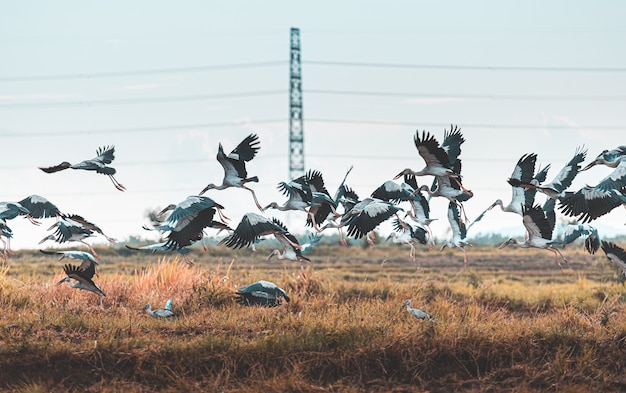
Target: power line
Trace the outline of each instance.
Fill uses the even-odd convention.
[[[288,123],[289,118],[271,118],[269,119],[252,119],[245,121],[233,121],[209,123],[181,124],[158,126],[95,129],[89,130],[60,130],[17,133],[8,133],[0,134],[0,138],[32,138],[103,134],[122,133],[164,132],[191,129],[213,128],[261,124]],[[414,128],[419,127],[438,127],[445,126],[449,123],[443,122],[404,121],[343,119],[320,118],[307,118],[306,122],[323,123],[354,124],[364,125],[408,127]],[[542,129],[546,128],[555,129],[570,129],[574,126],[561,124],[550,125],[530,124],[519,124],[461,123],[462,128],[467,129],[477,128],[482,129]],[[578,125],[577,128],[587,129],[618,130],[626,129],[626,124],[622,125]]]
[[[413,64],[391,63],[353,62],[323,61],[314,61],[303,61],[304,65],[332,66],[349,67],[393,68],[421,69],[442,70],[486,71],[506,71],[551,72],[626,72],[626,67],[578,67],[556,66],[487,66],[465,65],[429,64]]]
[[[232,93],[228,93],[208,95],[194,95],[167,97],[155,97],[124,99],[92,100],[59,101],[12,103],[4,104],[0,104],[0,109],[9,109],[31,107],[53,107],[76,106],[102,106],[156,103],[176,102],[197,101],[218,99],[239,98],[245,98],[285,94],[287,93],[286,90],[267,90],[265,91],[259,91]]]
[[[547,100],[551,101],[555,100],[570,101],[619,101],[626,100],[626,95],[607,96],[601,95],[585,95],[531,94],[526,95],[518,94],[452,94],[430,93],[391,92],[359,91],[347,91],[316,89],[307,89],[305,93],[337,95],[367,96],[384,97],[426,98],[470,99],[505,100]]]
[[[51,75],[20,76],[8,77],[0,77],[0,82],[21,82],[62,80],[93,79],[135,76],[179,73],[192,73],[223,70],[246,69],[287,65],[287,61],[273,61],[214,65],[210,65],[191,67],[185,67],[145,70],[123,71],[118,71],[94,73],[63,74]]]

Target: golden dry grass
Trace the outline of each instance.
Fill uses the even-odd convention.
[[[311,255],[314,262],[303,266],[290,262],[267,262],[265,249],[254,255],[247,249],[220,255],[195,253],[193,267],[176,258],[111,250],[98,250],[103,258],[96,281],[107,294],[101,309],[97,295],[54,284],[62,277],[61,263],[32,251],[19,252],[0,268],[0,389],[11,391],[105,391],[198,391],[241,392],[264,391],[499,391],[522,392],[557,391],[625,391],[626,331],[624,287],[616,270],[603,255],[592,256],[573,249],[567,249],[573,268],[560,271],[550,253],[528,250],[470,249],[470,269],[464,269],[461,252],[418,252],[417,265],[409,261],[407,248],[380,245],[373,248],[321,246]],[[275,308],[245,307],[235,302],[234,289],[261,279],[272,280],[287,291],[293,300]],[[174,320],[155,320],[141,311],[145,302],[161,308],[169,297],[180,317]],[[434,324],[413,319],[400,305],[408,298],[438,318]]]

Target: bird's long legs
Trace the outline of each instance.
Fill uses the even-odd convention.
[[[115,179],[113,175],[108,175],[110,179],[116,188],[117,189],[121,191],[125,191],[127,189]]]
[[[554,253],[556,262],[562,271],[563,269],[562,265],[559,260],[559,256],[567,265],[567,266],[571,268],[571,267],[569,264],[569,262],[562,254],[558,249],[551,247],[545,249],[552,251]]]
[[[80,242],[86,245],[90,250],[94,256],[97,260],[100,260],[101,258],[89,243],[85,242],[84,240],[80,240]]]
[[[264,211],[263,208],[258,201],[258,200],[255,193],[252,189],[245,186],[246,185],[241,185],[241,187],[251,192],[255,203],[259,210],[262,212]]]

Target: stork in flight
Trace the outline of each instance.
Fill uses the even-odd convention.
[[[303,256],[307,253],[321,240],[322,236],[320,233],[314,234],[310,233],[308,236],[308,241],[301,245],[301,249],[299,250],[292,246],[292,242],[297,242],[297,239],[293,235],[288,239],[291,241],[286,241],[288,235],[282,236],[275,236],[281,245],[283,250],[274,249],[268,257],[268,261],[275,256],[279,259],[286,259],[296,261],[300,261],[304,260],[309,261],[311,260]]]
[[[572,183],[574,179],[581,169],[581,164],[585,159],[587,153],[586,149],[581,147],[577,148],[574,156],[559,172],[555,178],[549,183],[540,184],[538,180],[534,179],[529,182],[526,182],[519,180],[513,178],[509,179],[509,184],[513,186],[527,188],[534,188],[543,193],[548,197],[552,199],[559,200],[564,196],[567,189]]]
[[[236,249],[250,246],[259,238],[263,236],[272,235],[280,242],[283,249],[283,253],[279,254],[279,258],[286,259],[304,261],[309,261],[309,259],[302,255],[302,247],[297,240],[278,219],[274,218],[270,219],[256,213],[246,213],[242,218],[239,224],[231,234],[219,242],[218,245],[224,245],[230,248]]]
[[[293,210],[306,212],[307,216],[307,224],[312,226],[316,231],[321,232],[316,219],[317,212],[319,211],[319,219],[324,220],[331,211],[337,216],[335,201],[331,198],[325,187],[321,172],[314,170],[309,170],[306,174],[289,182],[280,182],[278,188],[284,195],[288,196],[288,200],[281,206],[276,202],[272,202],[265,207],[263,211],[271,208],[283,211]]]
[[[56,283],[55,285],[60,285],[64,282],[68,282],[70,287],[89,291],[98,294],[100,297],[100,305],[102,308],[102,301],[106,294],[92,279],[95,274],[95,268],[96,262],[88,259],[82,262],[80,266],[66,264],[63,269],[66,275],[63,279]]]
[[[466,239],[467,231],[464,223],[460,216],[458,205],[451,201],[450,200],[448,208],[448,220],[452,234],[451,238],[445,241],[440,250],[443,251],[447,247],[452,248],[457,247],[462,249],[464,254],[464,264],[466,268],[468,265],[465,247],[471,245]]]
[[[408,201],[410,205],[410,209],[404,216],[408,216],[426,231],[427,243],[429,249],[433,246],[432,241],[432,234],[430,230],[430,223],[436,219],[430,219],[430,208],[428,199],[425,198],[418,186],[415,176],[406,173],[403,184],[399,184],[393,181],[386,181],[371,194],[371,197],[379,199],[397,204],[403,201]],[[407,229],[403,228],[403,231]]]
[[[566,226],[563,240],[564,246],[573,242],[581,236],[585,237],[583,244],[584,250],[593,255],[600,247],[600,239],[596,228],[588,224],[570,224]]]
[[[13,237],[13,233],[11,229],[6,225],[6,221],[4,219],[0,219],[0,240],[3,244],[3,251],[0,255],[6,260],[9,254],[9,245],[10,247],[9,240]]]
[[[394,181],[406,174],[411,174],[415,176],[426,176],[424,175],[441,176],[456,177],[451,165],[448,154],[440,145],[433,135],[423,130],[421,137],[418,129],[414,137],[414,143],[420,155],[425,161],[425,167],[417,171],[407,168],[394,177]]]
[[[3,244],[3,251],[2,255],[5,260],[14,252],[11,249],[10,242],[13,236],[12,230],[7,226],[7,221],[22,215],[35,225],[40,225],[40,223],[32,217],[29,210],[19,202],[0,202],[0,239]]]
[[[63,214],[55,204],[51,202],[47,199],[41,196],[33,194],[19,201],[22,206],[29,210],[30,216],[36,219],[55,217],[59,219],[62,214]]]
[[[578,216],[578,220],[586,223],[594,220],[610,212],[617,207],[622,206],[626,206],[626,153],[620,154],[616,153],[622,151],[626,152],[626,146],[622,146],[609,152],[603,152],[591,163],[581,170],[587,170],[592,167],[599,164],[605,165],[614,169],[611,173],[594,186],[587,185],[576,192],[567,192],[560,200],[562,214],[573,217]]]
[[[282,304],[282,298],[289,302],[290,298],[284,290],[276,285],[275,283],[263,280],[260,280],[256,282],[238,289],[236,293],[241,304],[249,306],[254,305],[260,305],[268,307],[273,307]]]
[[[97,259],[91,253],[83,251],[75,250],[56,250],[52,251],[44,250],[40,250],[40,252],[49,255],[57,255],[59,256],[58,260],[60,261],[67,257],[67,258],[78,259],[84,261],[90,261],[97,265],[98,263]]]
[[[626,251],[622,248],[611,242],[605,241],[603,240],[601,243],[601,247],[608,259],[622,269],[622,273],[626,278]]]
[[[177,205],[170,204],[156,215],[161,216],[167,212],[172,211],[163,224],[152,228],[166,234],[167,241],[162,246],[158,244],[153,245],[153,250],[162,249],[175,250],[184,256],[187,252],[180,252],[197,241],[202,239],[202,244],[205,251],[209,251],[205,243],[204,229],[209,227],[220,230],[232,230],[224,221],[217,221],[213,219],[216,211],[221,218],[225,219],[221,210],[225,208],[208,197],[191,195]],[[189,264],[193,264],[189,259],[184,260]],[[144,229],[150,230],[152,229],[144,226]]]
[[[523,215],[523,206],[533,206],[537,190],[533,188],[524,189],[523,187],[511,185],[512,193],[511,201],[505,206],[502,200],[498,199],[477,217],[467,228],[469,230],[473,224],[481,220],[485,214],[496,206],[499,206],[503,212],[508,212],[515,213],[521,216]],[[539,183],[544,182],[550,165],[540,169],[535,176],[535,168],[537,155],[533,153],[531,154],[524,154],[518,161],[509,179],[509,184],[512,182],[516,184],[529,184],[534,179]]]
[[[262,207],[258,201],[254,190],[245,185],[249,182],[259,182],[258,176],[249,177],[246,168],[246,163],[252,160],[255,156],[260,148],[259,137],[255,134],[250,134],[241,142],[227,156],[224,152],[222,144],[219,144],[217,158],[218,162],[222,165],[224,172],[223,181],[221,185],[209,184],[198,194],[202,195],[207,191],[212,189],[221,190],[233,187],[241,188],[250,191],[259,210],[263,211]]]
[[[63,214],[60,219],[48,229],[49,231],[55,229],[54,233],[47,236],[38,243],[41,244],[48,240],[52,240],[60,244],[67,242],[80,242],[86,245],[97,259],[101,258],[95,251],[91,245],[87,243],[84,239],[94,236],[97,233],[102,234],[110,242],[115,242],[116,239],[106,236],[102,230],[96,225],[86,220],[81,216],[73,214],[69,215]]]
[[[93,171],[100,174],[104,174],[108,176],[116,188],[121,191],[125,191],[127,189],[114,178],[116,172],[115,168],[109,166],[115,158],[114,153],[115,149],[114,146],[103,146],[96,151],[97,157],[74,164],[65,161],[58,165],[50,167],[38,167],[46,173],[55,173],[69,168]]]
[[[427,233],[425,229],[421,227],[414,227],[405,221],[401,222],[400,218],[393,221],[393,227],[394,231],[387,237],[387,241],[391,239],[394,243],[403,244],[408,244],[410,247],[410,251],[409,255],[412,261],[416,261],[414,244],[418,243],[426,245],[427,243]]]
[[[552,239],[555,222],[548,219],[544,211],[541,206],[535,205],[531,207],[524,207],[522,220],[528,234],[528,238],[521,242],[515,238],[511,238],[500,245],[498,248],[501,249],[511,244],[515,244],[523,248],[534,248],[545,249],[551,252],[555,255],[555,259],[559,267],[563,269],[562,265],[560,262],[559,257],[569,266],[568,261],[555,246],[559,245],[563,245],[563,241],[553,240]]]

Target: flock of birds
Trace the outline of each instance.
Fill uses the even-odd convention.
[[[321,238],[321,233],[330,228],[337,229],[342,244],[346,244],[346,235],[356,239],[365,238],[371,243],[375,242],[374,230],[383,222],[392,219],[393,232],[386,239],[410,246],[409,257],[415,262],[415,245],[422,244],[431,249],[436,246],[429,226],[434,219],[430,217],[430,198],[445,198],[448,202],[447,216],[452,235],[440,247],[460,248],[464,255],[464,265],[468,264],[466,251],[468,230],[497,205],[502,211],[518,214],[526,230],[524,241],[512,238],[501,244],[499,248],[514,244],[523,248],[541,248],[554,253],[557,265],[570,264],[559,249],[583,235],[585,249],[593,254],[601,247],[609,259],[619,265],[626,276],[626,252],[615,244],[600,240],[596,229],[589,223],[620,206],[626,207],[626,145],[604,151],[583,168],[587,150],[579,147],[570,161],[565,164],[550,182],[545,182],[551,165],[536,170],[537,154],[526,154],[519,158],[508,181],[512,189],[511,201],[506,205],[499,198],[471,223],[467,218],[463,204],[473,197],[473,192],[464,186],[461,171],[461,147],[465,140],[459,128],[454,126],[445,131],[441,143],[429,132],[416,132],[413,141],[425,164],[420,170],[405,169],[373,191],[368,197],[361,198],[346,183],[350,167],[333,196],[326,188],[321,171],[310,170],[301,177],[278,184],[278,190],[287,198],[283,203],[272,202],[263,207],[250,184],[260,181],[257,176],[249,176],[246,166],[256,155],[261,146],[257,134],[249,134],[227,155],[220,142],[216,160],[223,166],[224,175],[221,185],[208,184],[200,192],[162,210],[151,225],[143,228],[161,233],[162,241],[139,247],[125,246],[135,250],[178,252],[188,262],[189,247],[198,241],[207,250],[205,229],[211,228],[228,233],[218,244],[234,249],[255,246],[263,237],[272,235],[281,245],[267,257],[303,262],[310,260],[305,255]],[[40,244],[50,240],[58,243],[81,242],[91,251],[41,251],[83,261],[79,266],[67,264],[63,268],[66,275],[57,285],[67,281],[70,286],[96,293],[102,298],[106,294],[93,281],[100,255],[84,240],[98,234],[113,242],[98,226],[79,215],[63,213],[53,203],[38,195],[31,195],[18,202],[0,202],[0,240],[4,245],[2,256],[6,259],[11,254],[10,241],[13,234],[7,223],[18,216],[26,217],[37,226],[42,218],[57,218],[49,229],[52,233],[41,240]],[[249,191],[259,212],[247,212],[233,229],[223,211],[223,206],[204,194],[210,190],[223,190],[229,188],[240,188]],[[107,175],[118,191],[127,189],[115,179],[116,170],[110,166],[114,159],[114,146],[98,148],[97,157],[74,164],[66,162],[50,167],[39,167],[45,173],[55,173],[69,168],[91,171]],[[237,291],[245,304],[278,305],[281,299],[290,300],[284,291],[269,281],[259,281]],[[302,211],[307,218],[303,225],[312,229],[306,243],[302,244],[281,221],[262,214],[273,209],[283,211]],[[615,169],[593,187],[588,185],[578,190],[569,189],[578,173],[597,165],[605,165]],[[557,205],[564,215],[576,218],[581,223],[568,226],[563,239],[553,238]],[[144,309],[152,316],[165,317],[174,316],[169,301],[163,310],[152,310],[148,303]],[[417,178],[432,177],[432,186],[418,185]],[[537,192],[546,195],[543,205],[536,202]],[[407,310],[420,319],[422,314],[416,314],[407,300]]]

